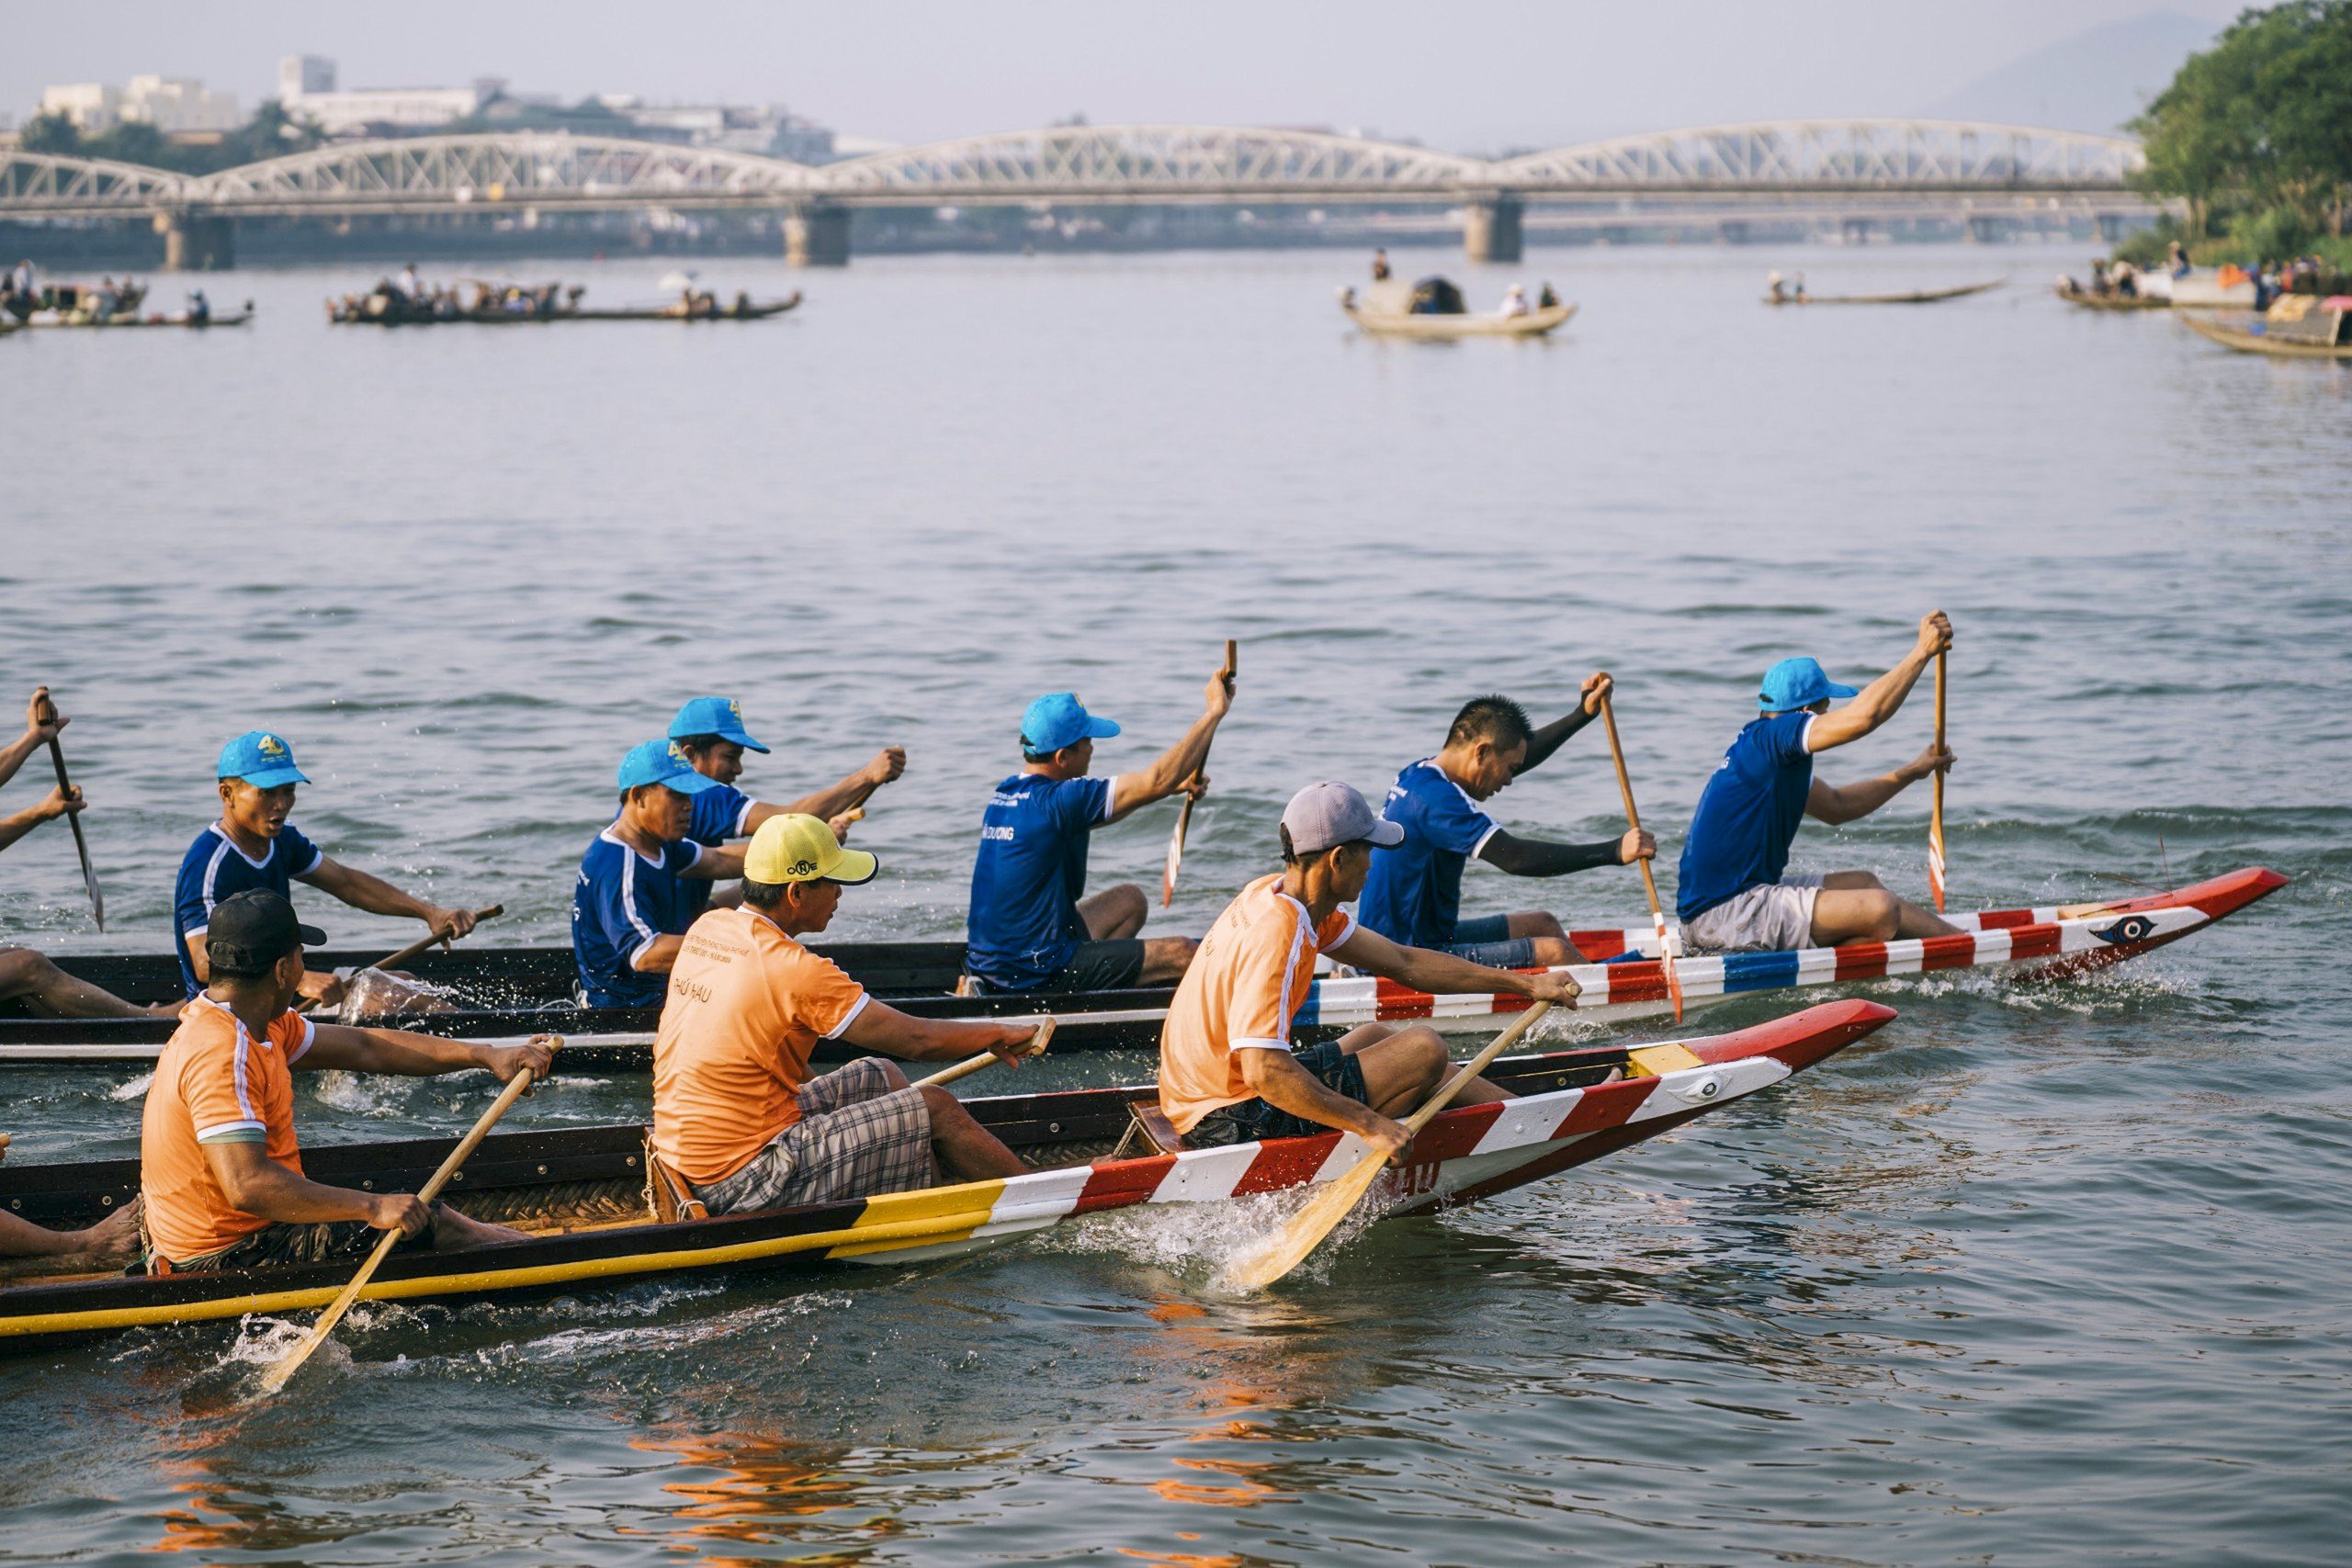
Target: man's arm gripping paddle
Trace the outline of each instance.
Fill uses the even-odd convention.
[[[1008,1056],[996,1052],[984,1052],[917,1081],[912,1087],[941,1086],[952,1083],[1001,1061],[1030,1058],[1045,1055],[1057,1024],[1057,1020],[1049,1016],[1042,1021],[1027,1045]]]
[[[1171,835],[1163,874],[1163,908],[1170,904],[1177,881],[1190,818],[1196,795],[1193,790],[1188,789]],[[1238,642],[1227,638],[1224,666],[1220,673],[1230,692],[1232,682],[1238,672]]]
[[[77,812],[69,809],[66,814],[79,857],[80,866],[99,932],[105,931],[102,894],[96,882],[84,829]],[[70,803],[74,795],[59,737],[52,731],[47,743],[51,756],[59,790]],[[35,725],[42,727],[57,725],[61,720],[45,685],[35,690],[31,705]]]
[[[1649,860],[1637,860],[1659,947],[1661,966],[1678,1024],[1682,1021],[1684,1010],[1683,991],[1674,964],[1675,956],[1664,919]],[[1629,827],[1638,832],[1640,824],[1609,694],[1605,691],[1600,697],[1601,711]]]

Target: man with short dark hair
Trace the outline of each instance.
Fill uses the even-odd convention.
[[[1035,1024],[915,1019],[880,1002],[800,939],[827,928],[844,887],[870,883],[879,867],[873,854],[843,848],[825,822],[803,814],[763,821],[744,854],[744,906],[709,910],[687,932],[674,966],[654,1046],[652,1148],[713,1214],[837,1201],[931,1186],[935,1160],[959,1180],[1001,1179],[1028,1168],[943,1086],[910,1086],[897,1066],[872,1055],[811,1078],[808,1062],[819,1042],[832,1039],[910,1060],[952,1061],[989,1050],[1012,1064],[1035,1035]]]
[[[304,980],[302,947],[324,943],[323,934],[299,922],[290,903],[273,890],[254,888],[222,898],[210,912],[209,985],[188,1006],[159,1060],[143,1108],[141,1147],[142,1223],[151,1273],[201,1272],[360,1258],[376,1244],[376,1232],[396,1231],[412,1242],[431,1231],[431,1246],[445,1252],[523,1239],[523,1233],[470,1220],[452,1208],[407,1193],[353,1190],[311,1181],[303,1173],[293,1119],[292,1070],[344,1070],[418,1077],[483,1068],[506,1082],[526,1067],[543,1077],[552,1058],[544,1036],[512,1047],[316,1022],[290,1010]]]
[[[616,776],[621,809],[584,852],[576,882],[571,927],[582,1004],[594,1008],[651,1007],[662,1002],[667,976],[696,910],[688,889],[741,874],[742,852],[726,845],[697,845],[687,839],[694,798],[718,786],[691,766],[678,742],[663,739],[643,742],[626,754]]]
[[[1522,974],[1486,967],[1450,954],[1399,945],[1357,923],[1340,906],[1361,895],[1375,854],[1402,843],[1405,829],[1375,814],[1357,791],[1342,783],[1324,783],[1300,791],[1281,818],[1283,870],[1248,886],[1212,926],[1179,987],[1163,1028],[1159,1081],[1161,1110],[1195,1147],[1338,1131],[1356,1133],[1383,1154],[1395,1154],[1409,1138],[1400,1121],[1451,1076],[1444,1039],[1428,1025],[1364,1024],[1327,1043],[1295,1048],[1289,1038],[1320,953],[1423,993],[1510,993],[1533,1000],[1571,1001],[1581,988],[1566,972]],[[1477,1104],[1510,1097],[1481,1077],[1464,1086],[1453,1103]]]
[[[885,747],[867,764],[832,785],[780,807],[758,800],[737,788],[747,750],[766,755],[771,749],[752,738],[745,728],[740,700],[707,695],[687,701],[675,716],[668,732],[695,770],[718,786],[693,795],[687,840],[715,846],[752,835],[763,822],[780,815],[807,814],[830,822],[839,838],[846,838],[851,823],[847,814],[862,807],[876,791],[903,775],[907,754],[902,747]],[[696,916],[714,900],[709,882],[697,880],[687,887],[688,902]],[[718,900],[732,902],[731,894]]]
[[[1088,991],[1169,983],[1183,973],[1197,944],[1186,937],[1139,939],[1149,906],[1141,888],[1128,883],[1084,897],[1091,832],[1181,791],[1198,796],[1207,786],[1199,771],[1218,725],[1231,705],[1235,677],[1220,668],[1204,687],[1204,709],[1180,741],[1141,771],[1110,778],[1088,777],[1095,740],[1120,735],[1117,723],[1089,713],[1073,693],[1050,693],[1029,705],[1020,729],[1024,769],[998,784],[986,809],[971,884],[966,972],[985,989],[999,992]]]
[[[146,1017],[175,1011],[175,1008],[141,1008],[63,971],[43,953],[28,948],[0,946],[0,1000],[21,998],[42,1017]],[[70,722],[62,713],[43,714],[48,688],[36,688],[28,705],[26,728],[17,739],[0,749],[0,786],[11,780],[29,757],[45,746]],[[82,812],[85,804],[79,787],[56,785],[32,806],[0,818],[0,850],[4,850],[46,822]]]
[[[175,947],[186,997],[196,998],[209,981],[208,932],[209,915],[218,903],[240,890],[266,889],[289,899],[292,881],[305,882],[367,913],[418,919],[432,931],[463,936],[477,923],[472,909],[441,908],[402,891],[379,877],[335,862],[288,821],[299,785],[310,782],[296,764],[289,744],[275,733],[256,730],[239,736],[223,746],[215,773],[222,815],[196,839],[183,858],[175,885],[174,908]],[[332,974],[306,975],[302,996],[329,1005],[341,998],[345,984]]]
[[[1951,767],[1953,754],[1932,744],[1913,761],[1874,779],[1836,787],[1813,776],[1813,755],[1868,736],[1893,718],[1922,672],[1951,642],[1951,622],[1939,609],[1922,618],[1915,646],[1898,665],[1860,691],[1832,682],[1811,657],[1782,660],[1767,671],[1758,694],[1759,716],[1746,726],[1703,788],[1681,856],[1677,908],[1687,943],[1700,951],[1786,950],[1951,934],[1960,929],[1894,894],[1868,871],[1792,875],[1785,871],[1791,846],[1804,816],[1838,825],[1874,812],[1912,783]],[[1832,711],[1832,698],[1858,699]]]
[[[1501,829],[1479,804],[1542,762],[1597,715],[1613,682],[1604,671],[1586,679],[1578,706],[1538,730],[1518,703],[1497,694],[1473,699],[1457,713],[1441,751],[1402,769],[1387,795],[1383,814],[1405,830],[1399,846],[1376,852],[1357,916],[1366,928],[1402,944],[1442,951],[1498,968],[1555,966],[1582,961],[1557,917],[1531,909],[1464,920],[1459,912],[1463,868],[1475,857],[1511,875],[1549,877],[1655,857],[1655,839],[1646,831],[1630,830],[1619,838],[1586,844],[1566,844],[1518,837]]]

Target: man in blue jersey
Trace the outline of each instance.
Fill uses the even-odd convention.
[[[217,786],[222,808],[220,819],[198,835],[184,856],[175,884],[174,908],[175,944],[186,997],[194,998],[210,980],[205,940],[211,910],[220,900],[239,892],[261,888],[290,899],[290,882],[303,881],[367,913],[418,919],[431,931],[462,936],[474,928],[471,909],[440,908],[401,891],[379,877],[333,861],[288,821],[299,785],[309,782],[297,766],[288,743],[274,733],[253,730],[228,742],[219,756]],[[345,984],[331,974],[305,974],[300,995],[330,1006],[340,998]]]
[[[967,927],[967,976],[985,990],[1012,992],[1093,990],[1171,983],[1183,974],[1198,943],[1188,938],[1138,939],[1148,908],[1141,888],[1124,884],[1084,897],[1090,832],[1181,791],[1199,795],[1207,782],[1196,776],[1233,694],[1233,677],[1220,669],[1204,688],[1204,710],[1179,742],[1141,771],[1109,778],[1089,777],[1093,740],[1119,735],[1118,724],[1090,714],[1072,693],[1051,694],[1032,703],[1023,715],[1021,735],[1024,769],[998,784],[986,809],[973,876]]]
[[[1498,694],[1475,698],[1457,713],[1441,751],[1404,768],[1388,793],[1382,815],[1406,830],[1398,847],[1376,849],[1358,910],[1360,924],[1398,944],[1448,953],[1493,968],[1522,968],[1582,962],[1558,919],[1547,911],[1527,910],[1462,919],[1458,910],[1466,860],[1476,858],[1511,875],[1547,877],[1655,856],[1655,840],[1645,830],[1584,845],[1520,838],[1501,829],[1478,805],[1546,760],[1596,715],[1613,683],[1607,672],[1597,672],[1584,682],[1577,707],[1539,730],[1518,703]]]
[[[664,1002],[667,982],[687,930],[703,907],[689,900],[688,888],[741,875],[743,852],[729,846],[696,844],[687,837],[695,797],[719,787],[691,766],[677,741],[648,740],[628,752],[617,772],[620,808],[616,819],[592,842],[581,860],[572,910],[572,938],[582,1000],[585,1006],[600,1008],[656,1007]]]
[[[739,700],[706,695],[684,703],[668,729],[669,738],[680,746],[692,767],[718,786],[695,795],[686,839],[697,844],[717,845],[751,836],[764,820],[782,815],[809,815],[827,821],[839,840],[846,839],[852,820],[847,814],[861,807],[876,791],[903,775],[906,756],[903,747],[888,747],[863,767],[834,784],[784,806],[759,801],[736,787],[747,750],[767,754],[770,749],[747,734]],[[690,883],[687,895],[697,915],[714,901],[709,882]],[[729,893],[714,900],[723,904],[734,903],[739,896]]]
[[[1804,816],[1838,825],[1871,814],[1913,783],[1952,766],[1953,753],[1931,745],[1913,761],[1876,778],[1835,787],[1813,776],[1813,755],[1868,736],[1894,717],[1920,675],[1953,640],[1949,619],[1938,610],[1922,618],[1915,646],[1898,665],[1860,691],[1831,682],[1813,658],[1784,659],[1765,673],[1758,698],[1759,716],[1745,727],[1702,792],[1680,861],[1677,908],[1687,943],[1702,951],[1786,950],[1951,934],[1959,929],[1889,891],[1867,871],[1792,875],[1786,870],[1790,848]],[[1832,711],[1833,698],[1857,699]]]

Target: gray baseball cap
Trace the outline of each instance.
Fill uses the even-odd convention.
[[[1345,783],[1325,782],[1302,789],[1288,803],[1281,819],[1293,855],[1309,855],[1349,842],[1367,840],[1379,847],[1393,848],[1402,843],[1406,834],[1401,825],[1378,816],[1357,790]]]

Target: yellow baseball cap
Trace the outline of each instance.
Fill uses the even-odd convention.
[[[743,874],[747,879],[768,884],[802,883],[823,880],[852,886],[865,884],[876,875],[879,863],[872,853],[843,848],[825,822],[807,814],[787,814],[769,818],[757,829],[746,852]]]

